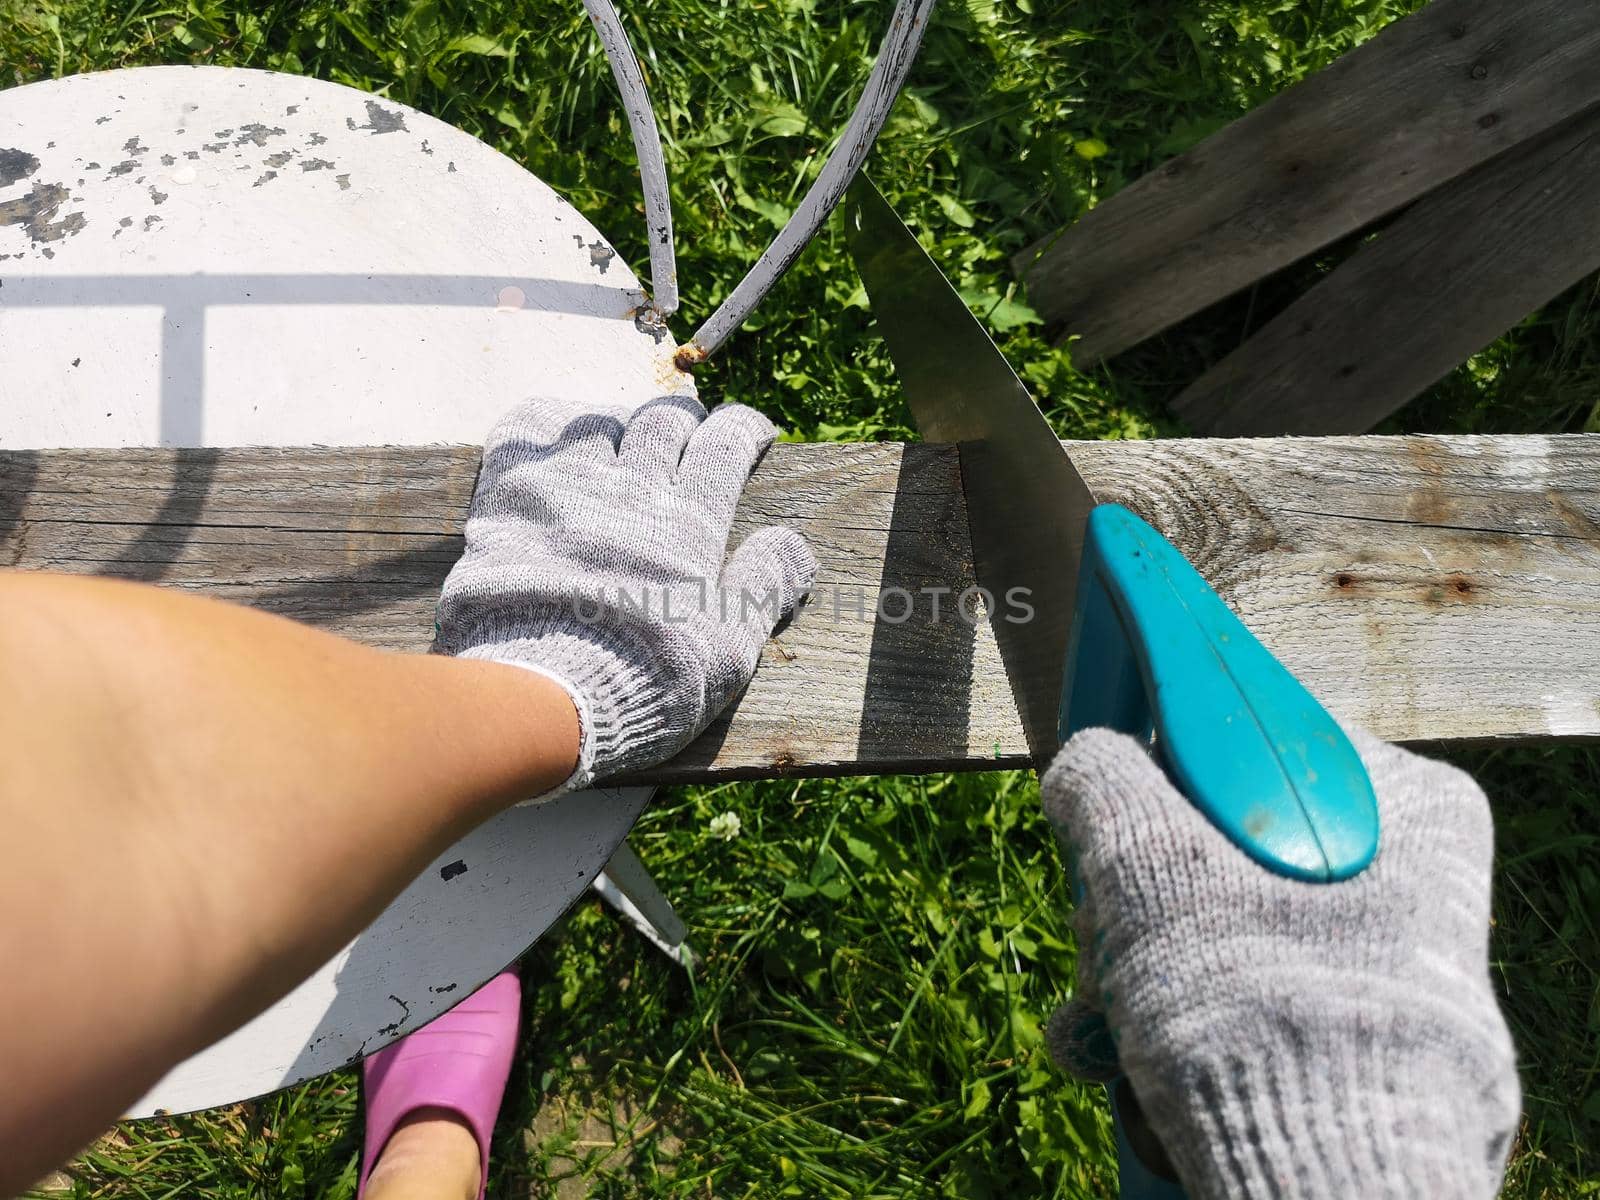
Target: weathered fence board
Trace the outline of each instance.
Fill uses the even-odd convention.
[[[1034,306],[1068,335],[1080,335],[1075,356],[1085,365],[1114,354],[1259,279],[1409,203],[1424,193],[1600,101],[1600,83],[1593,65],[1600,52],[1600,5],[1558,0],[1436,0],[1416,14],[1395,23],[1368,43],[1107,200],[1055,240],[1034,263],[1034,250],[1018,258]]]
[[[1196,432],[1221,436],[1360,433],[1371,428],[1547,301],[1600,266],[1600,110],[1592,110],[1488,163],[1426,197],[1184,392],[1171,406]]]
[[[1600,435],[1559,437],[1222,440],[1069,444],[1097,497],[1130,504],[1170,536],[1271,648],[1335,711],[1394,739],[1588,738],[1600,732]],[[953,599],[972,579],[956,452],[948,446],[777,445],[758,470],[740,510],[740,528],[784,520],[806,532],[823,565],[814,598],[767,649],[757,676],[734,710],[674,762],[649,774],[656,780],[971,768],[1022,763],[1026,749],[989,630],[950,616]],[[420,652],[429,645],[435,594],[455,555],[479,456],[474,448],[0,451],[0,565],[130,576],[252,603],[379,645]],[[909,621],[873,619],[881,588],[914,597]],[[886,592],[884,610],[898,618],[905,604]]]

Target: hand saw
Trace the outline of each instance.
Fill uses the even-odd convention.
[[[1237,618],[1173,545],[1126,507],[1097,503],[1030,394],[959,296],[863,172],[852,186],[844,211],[849,244],[920,433],[928,440],[957,444],[977,582],[987,596],[1025,600],[1033,619],[1017,620],[1022,605],[996,603],[990,618],[1035,766],[1043,770],[1067,736],[1087,726],[1111,726],[1147,741],[1172,783],[1245,853],[1270,871],[1316,884],[1349,878],[1371,862],[1378,846],[1378,810],[1364,766],[1338,724]],[[1120,1079],[1111,1085],[1124,1200],[1151,1200],[1183,1194],[1139,1116],[1131,1089]]]

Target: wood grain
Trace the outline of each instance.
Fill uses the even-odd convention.
[[[1180,395],[1172,409],[1198,433],[1225,436],[1359,433],[1371,428],[1544,303],[1600,266],[1600,110],[1593,110],[1525,144],[1432,193]]]
[[[1129,504],[1169,536],[1267,644],[1334,711],[1393,739],[1594,738],[1600,731],[1600,435],[1557,437],[1216,440],[1068,444],[1097,498]],[[1017,766],[1026,760],[1024,743],[990,631],[950,617],[951,597],[973,582],[954,448],[884,444],[778,445],[758,469],[739,512],[740,533],[773,520],[795,524],[814,544],[823,567],[812,601],[767,648],[754,681],[734,709],[677,759],[649,774],[656,781]],[[479,455],[471,448],[0,451],[0,565],[130,576],[257,605],[378,645],[423,652],[431,640],[434,596],[458,549]],[[895,587],[916,599],[904,623],[872,619],[879,589]],[[930,588],[949,588],[935,622]]]
[[[1269,648],[1335,713],[1399,741],[1590,738],[1600,734],[1600,665],[1593,651],[1600,629],[1600,435],[1559,437],[1451,437],[1207,440],[1082,445],[1074,455],[1100,499],[1119,499],[1140,512],[1175,542]]]
[[[1037,247],[1016,261],[1028,282],[1030,302],[1067,336],[1078,335],[1074,356],[1083,365],[1108,357],[1384,215],[1600,101],[1600,81],[1592,67],[1600,47],[1600,5],[1571,0],[1436,0],[1321,71],[1102,203],[1033,258]]]

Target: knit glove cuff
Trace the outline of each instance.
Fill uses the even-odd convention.
[[[1427,1045],[1438,1029],[1388,1028],[1372,1019],[1371,997],[1350,991],[1350,979],[1301,980],[1307,989],[1229,1012],[1203,1005],[1164,1042],[1188,1047],[1181,1055],[1148,1063],[1124,1041],[1122,1058],[1129,1075],[1147,1081],[1138,1097],[1152,1128],[1186,1132],[1162,1143],[1194,1200],[1242,1197],[1327,1196],[1470,1198],[1493,1196],[1497,1192],[1507,1144],[1486,1127],[1485,1114],[1505,1112],[1510,1047],[1502,1032],[1449,1047]],[[1464,1061],[1476,1064],[1470,1072],[1451,1069]],[[1404,1027],[1403,1002],[1392,1023]],[[1515,1118],[1515,1083],[1511,1082],[1511,1118]],[[1162,1086],[1148,1085],[1157,1070]]]
[[[617,698],[660,692],[652,665],[659,657],[622,627],[585,624],[569,616],[567,620],[530,621],[526,616],[481,622],[469,639],[473,644],[457,657],[492,661],[525,668],[562,686],[574,703],[580,727],[580,756],[572,776],[554,794],[586,786],[595,779],[596,763],[610,775],[662,759],[680,748],[682,729],[668,714],[703,705],[703,685],[681,675],[672,682],[682,697],[646,705],[616,703]]]

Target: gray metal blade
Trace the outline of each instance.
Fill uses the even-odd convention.
[[[1095,501],[1033,399],[977,319],[863,172],[851,186],[845,210],[847,238],[918,428],[925,440],[958,444],[977,582],[995,598],[990,617],[1033,758],[1042,767],[1055,752],[1062,676],[1085,520]],[[1033,609],[1032,619],[1020,620],[1026,610],[1009,600],[1020,594]]]

